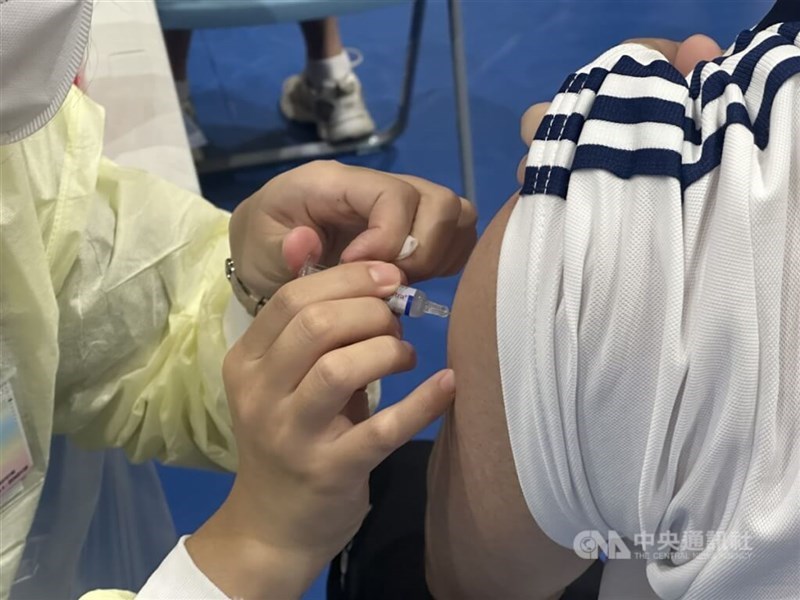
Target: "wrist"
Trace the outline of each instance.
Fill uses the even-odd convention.
[[[276,543],[269,537],[268,528],[258,526],[264,515],[256,513],[240,499],[235,489],[220,508],[186,543],[187,550],[198,568],[229,597],[249,599],[299,599],[332,557],[314,548],[288,547]]]

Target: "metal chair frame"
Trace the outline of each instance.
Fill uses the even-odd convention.
[[[426,0],[413,0],[410,29],[400,101],[395,120],[387,127],[363,139],[334,144],[321,141],[304,142],[282,147],[236,152],[220,156],[203,157],[196,164],[199,173],[204,174],[279,163],[330,157],[349,153],[364,154],[375,152],[389,145],[400,136],[407,127],[419,54],[419,49],[426,5]],[[448,0],[449,22],[457,122],[463,192],[465,197],[474,202],[476,197],[465,55],[460,0]]]

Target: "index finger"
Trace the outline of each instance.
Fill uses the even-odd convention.
[[[454,398],[455,386],[454,373],[447,369],[434,375],[422,384],[403,400],[378,412],[374,415],[349,429],[334,442],[334,451],[338,464],[347,465],[357,472],[370,472],[394,451],[409,440],[417,433],[440,417],[450,406]]]
[[[420,192],[421,199],[410,234],[418,240],[418,247],[413,254],[399,261],[393,260],[412,281],[423,280],[444,272],[453,257],[453,251],[463,242],[470,225],[478,219],[473,206],[467,199],[461,198],[448,188],[416,176],[408,175],[394,175],[416,188]],[[467,227],[458,227],[463,223]]]
[[[414,186],[391,175],[370,169],[343,165],[338,163],[329,163],[321,171],[322,180],[317,182],[317,187],[325,191],[317,202],[309,201],[309,209],[316,223],[327,229],[361,228],[366,221],[367,228],[353,239],[340,255],[343,262],[352,262],[363,260],[379,260],[388,262],[395,259],[412,227],[420,199],[420,193]],[[341,199],[332,203],[331,198]]]

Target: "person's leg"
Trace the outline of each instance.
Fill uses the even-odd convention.
[[[342,44],[337,20],[332,17],[323,19],[301,22],[300,27],[305,42],[308,61],[327,59],[342,53],[344,49]]]
[[[281,102],[281,109],[284,115],[291,120],[316,124],[318,133],[322,139],[333,142],[362,137],[371,133],[375,127],[364,103],[360,82],[353,72],[353,66],[342,43],[337,20],[330,17],[325,19],[302,22],[300,26],[306,49],[306,65],[302,75],[293,76],[285,82]]]
[[[347,77],[352,71],[352,66],[347,53],[342,44],[337,19],[330,17],[325,19],[301,22],[300,26],[306,49],[306,64],[304,72],[304,76],[313,87],[320,88],[330,81],[340,81]]]

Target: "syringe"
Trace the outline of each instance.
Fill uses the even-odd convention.
[[[394,314],[415,317],[419,317],[428,314],[444,318],[449,317],[450,310],[447,306],[430,301],[424,292],[412,287],[400,285],[393,295],[385,299],[388,305]],[[299,273],[300,277],[326,270],[324,266],[306,263]]]

